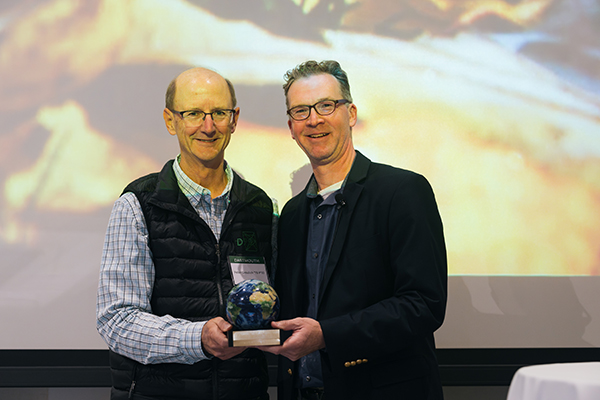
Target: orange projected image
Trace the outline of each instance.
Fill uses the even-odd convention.
[[[51,297],[97,274],[104,232],[112,204],[129,181],[156,170],[178,153],[177,141],[168,134],[162,120],[164,93],[170,80],[187,67],[202,66],[216,70],[235,84],[241,111],[240,122],[225,157],[242,176],[265,189],[281,206],[308,181],[307,159],[288,134],[282,85],[285,71],[306,60],[337,59],[348,73],[359,119],[353,135],[357,148],[372,159],[425,174],[434,188],[445,228],[450,275],[501,275],[600,276],[600,7],[593,2],[548,0],[501,1],[419,0],[303,0],[192,1],[178,0],[33,0],[0,6],[0,206],[0,243],[7,260],[0,271],[1,306],[37,300],[23,297],[21,289],[56,278],[46,294]],[[72,275],[74,280],[58,279],[58,272]]]

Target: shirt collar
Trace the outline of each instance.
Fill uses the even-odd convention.
[[[314,176],[312,174],[307,190],[307,197],[313,199],[320,195],[324,200],[330,195],[334,193],[343,188],[344,184],[345,186],[346,179],[345,179],[319,191],[317,182]]]
[[[345,177],[343,181],[338,182],[320,191],[318,189],[318,185],[313,173],[311,176],[307,190],[307,197],[313,199],[320,195],[325,199],[331,194],[343,189],[345,187],[350,171]],[[354,157],[351,170],[353,168],[356,161],[357,157]]]
[[[177,155],[176,162],[173,163],[173,169],[177,179],[179,187],[186,196],[187,197],[207,196],[211,196],[210,190],[196,183],[188,176],[185,173],[181,168],[179,164],[181,155]],[[229,198],[230,193],[233,183],[233,173],[231,168],[225,160],[224,164],[224,168],[227,180],[227,184],[224,190],[217,198]]]

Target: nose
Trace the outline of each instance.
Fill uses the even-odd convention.
[[[203,119],[201,127],[203,131],[206,131],[210,132],[214,131],[214,121],[212,117],[212,114],[205,114],[204,118]]]
[[[306,121],[310,125],[316,125],[321,121],[322,117],[322,116],[317,113],[315,108],[313,107],[312,107],[309,109],[310,113]]]

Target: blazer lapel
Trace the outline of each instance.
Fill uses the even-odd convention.
[[[363,189],[363,181],[366,177],[370,164],[370,160],[357,151],[355,160],[342,193],[346,204],[339,210],[339,221],[335,231],[333,240],[329,256],[324,273],[319,295],[320,300],[327,289],[332,275],[338,263],[346,237],[348,233],[353,212],[356,208],[360,195]],[[322,303],[319,301],[319,309]]]

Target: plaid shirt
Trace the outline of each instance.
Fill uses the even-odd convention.
[[[226,163],[225,170],[228,182],[226,187],[221,195],[211,200],[211,191],[205,188],[191,180],[181,169],[178,162],[173,163],[173,164],[179,187],[186,196],[191,205],[198,213],[203,220],[209,225],[217,240],[219,240],[226,211],[230,201],[230,193],[233,182],[233,175],[231,167]]]
[[[140,205],[135,195],[131,192],[123,195],[114,203],[105,238],[100,274],[97,302],[97,329],[111,350],[144,364],[157,363],[176,363],[191,364],[208,358],[201,348],[201,333],[205,322],[192,322],[167,315],[160,317],[153,314],[150,303],[155,276],[154,266],[150,250],[147,243],[148,233]],[[174,162],[173,167],[180,188],[196,211],[208,224],[218,241],[229,200],[233,179],[231,167],[226,163],[227,186],[221,195],[212,200],[210,191],[192,181],[181,169],[178,162]]]

